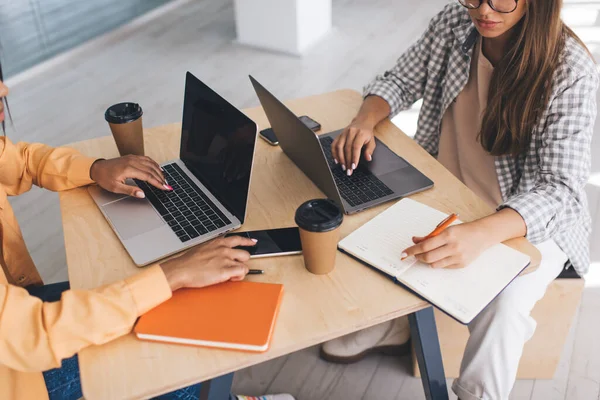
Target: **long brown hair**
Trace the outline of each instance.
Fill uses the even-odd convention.
[[[479,139],[484,149],[493,155],[517,155],[526,149],[530,142],[532,133],[549,101],[552,89],[553,76],[559,64],[561,55],[568,37],[574,38],[585,48],[583,43],[570,28],[563,23],[560,16],[563,0],[521,0],[527,2],[528,9],[522,19],[515,28],[517,30],[507,52],[494,69],[490,83],[487,107],[482,118],[482,125]]]

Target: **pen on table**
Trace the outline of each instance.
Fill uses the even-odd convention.
[[[250,269],[248,273],[248,275],[253,275],[264,274],[264,270],[254,269]]]
[[[423,240],[429,239],[439,235],[441,233],[454,222],[458,218],[458,214],[454,213],[453,213],[440,222],[433,231],[426,236],[425,236]],[[407,258],[406,254],[405,256],[400,259],[403,260]]]

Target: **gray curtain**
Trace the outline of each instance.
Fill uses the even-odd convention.
[[[126,23],[136,17],[171,0],[0,0],[0,51],[5,77],[13,75],[22,71],[75,46]]]

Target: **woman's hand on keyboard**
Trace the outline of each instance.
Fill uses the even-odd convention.
[[[228,281],[236,281],[243,280],[249,270],[245,263],[250,259],[250,255],[247,251],[234,248],[240,246],[253,246],[257,244],[255,240],[235,235],[229,237],[221,238],[196,246],[181,256],[160,264],[173,291],[185,287],[204,287]]]
[[[136,186],[131,186],[125,183],[126,179],[136,179],[144,181],[162,190],[173,190],[166,181],[159,165],[149,157],[143,156],[128,155],[122,157],[106,160],[103,159],[95,161],[90,169],[90,176],[98,185],[106,190],[116,193],[129,195],[134,197],[145,198],[144,192]]]
[[[376,145],[372,126],[355,119],[349,126],[345,128],[341,134],[336,137],[331,146],[332,155],[336,164],[340,164],[342,169],[346,172],[348,176],[352,175],[353,171],[358,167],[363,147],[364,147],[364,156],[367,161],[371,161]]]
[[[376,145],[374,137],[374,130],[376,125],[390,115],[391,109],[386,100],[376,95],[368,95],[363,102],[359,111],[349,126],[345,128],[341,134],[337,136],[332,144],[332,155],[336,163],[339,163],[346,172],[349,177],[358,166],[360,161],[361,154],[364,146],[364,156],[367,161],[371,161]]]

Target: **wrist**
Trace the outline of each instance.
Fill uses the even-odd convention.
[[[524,224],[522,218],[516,212],[511,209],[503,209],[473,222],[476,226],[477,232],[485,241],[489,246],[500,243],[518,237],[524,236],[525,232],[522,232]]]
[[[478,237],[482,238],[483,244],[486,248],[494,245],[500,243],[505,240],[498,235],[498,231],[494,225],[494,221],[491,221],[489,217],[485,217],[478,220],[474,221],[470,223],[473,228],[475,233]]]
[[[185,286],[185,280],[181,273],[172,260],[159,264],[164,273],[172,292],[173,292]]]
[[[359,125],[364,128],[366,128],[372,131],[374,130],[378,122],[374,120],[373,116],[368,113],[360,113],[352,120],[351,125]]]
[[[91,179],[96,182],[96,180],[95,178],[98,166],[103,161],[105,161],[105,159],[100,158],[93,162],[90,168],[89,174],[90,178]]]

